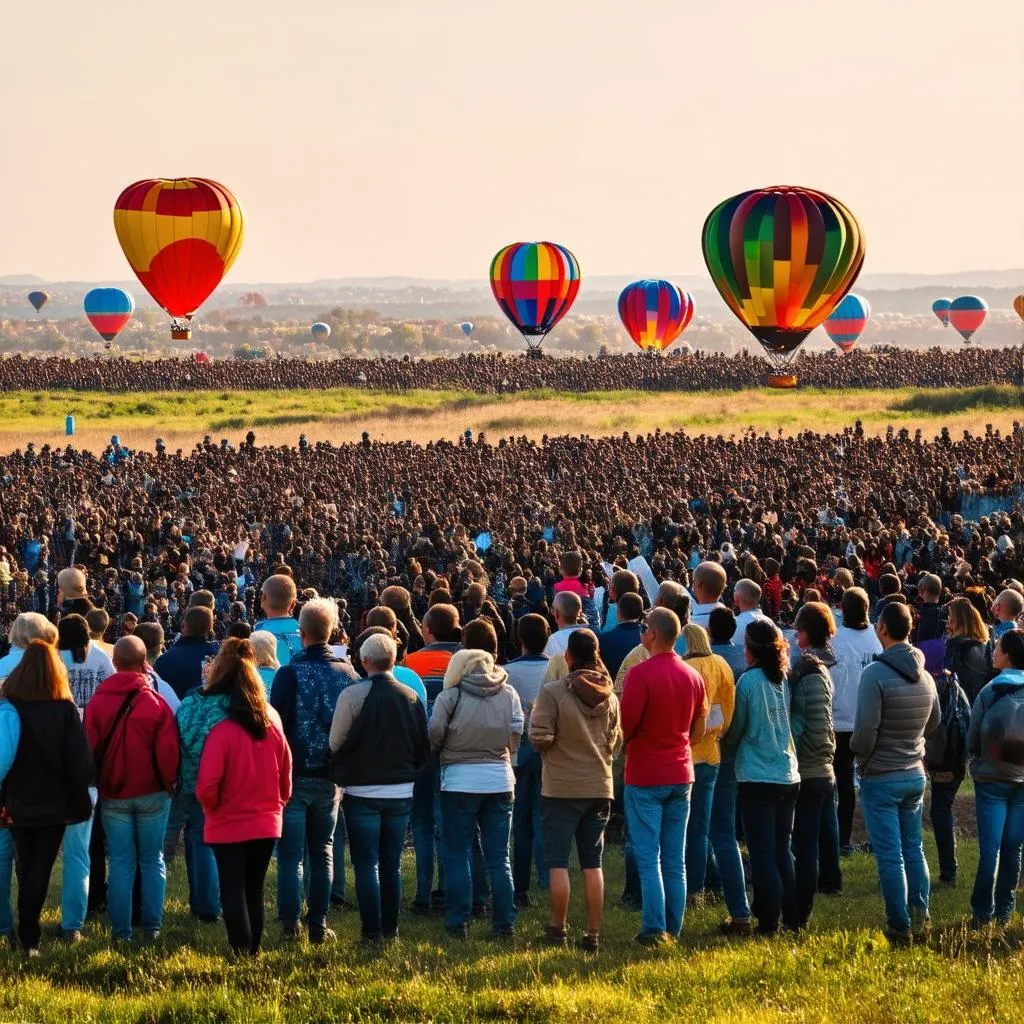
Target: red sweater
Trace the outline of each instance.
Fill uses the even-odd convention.
[[[292,791],[292,763],[290,751],[276,715],[272,714],[272,723],[264,738],[257,740],[240,725],[230,720],[222,721],[210,731],[202,751],[195,792],[205,814],[204,839],[206,843],[235,843],[255,839],[281,838],[282,830],[282,813]]]
[[[176,785],[180,756],[178,732],[174,717],[165,701],[159,696],[146,675],[132,672],[118,672],[102,681],[86,705],[84,717],[86,735],[92,750],[106,742],[106,749],[98,773],[98,789],[102,800],[116,800],[173,791]],[[123,703],[132,691],[139,691],[129,710],[114,727],[114,722]]]
[[[673,651],[654,655],[629,669],[624,680],[621,702],[621,721],[626,743],[625,782],[630,785],[650,787],[693,783],[694,775],[690,741],[690,730],[693,720],[708,711],[705,687],[701,676]]]

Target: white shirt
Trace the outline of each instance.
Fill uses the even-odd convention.
[[[736,632],[734,636],[734,642],[742,644],[746,629],[752,622],[760,620],[765,620],[775,625],[762,611],[759,607],[738,613],[736,616]]]
[[[176,712],[181,702],[173,688],[154,672],[152,667],[147,665],[147,672],[151,681],[159,696],[165,701],[173,715]]]
[[[115,672],[115,667],[104,651],[95,644],[90,641],[87,647],[84,661],[75,664],[71,650],[60,650],[60,657],[67,669],[69,687],[77,707],[82,711],[101,683]]]
[[[569,636],[574,632],[579,629],[588,627],[580,625],[571,625],[573,626],[564,627],[551,634],[544,649],[544,653],[549,659],[555,655],[563,655],[567,649]]]
[[[344,793],[349,796],[373,799],[411,799],[413,795],[414,783],[404,783],[357,786],[352,786],[345,788]]]
[[[716,608],[725,607],[718,601],[706,604],[693,603],[691,607],[690,621],[695,624],[702,626],[706,631],[708,628],[710,613]],[[736,634],[739,635],[738,629]]]

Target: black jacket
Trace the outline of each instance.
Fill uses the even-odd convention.
[[[916,629],[914,643],[918,644],[926,641],[943,637],[946,629],[946,619],[944,607],[937,603],[926,603],[921,606],[919,619]]]
[[[92,810],[88,787],[93,781],[93,759],[77,708],[72,701],[12,701],[20,719],[20,737],[16,757],[4,782],[6,807],[15,826],[39,826],[72,824],[88,820]]]
[[[980,691],[995,674],[991,666],[991,646],[967,637],[951,637],[946,640],[945,655],[945,668],[956,676],[972,707]]]

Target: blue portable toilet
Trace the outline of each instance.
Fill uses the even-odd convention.
[[[75,435],[75,419],[73,415],[70,414],[66,416],[65,427],[66,436],[71,437]]]

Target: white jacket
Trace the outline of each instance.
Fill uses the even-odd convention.
[[[834,686],[833,699],[833,712],[834,728],[835,732],[853,732],[859,685],[862,670],[873,662],[875,656],[882,653],[881,644],[871,626],[861,630],[840,626],[831,642],[838,662],[830,670]]]

